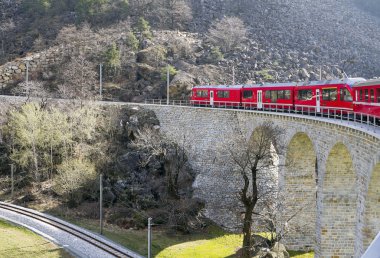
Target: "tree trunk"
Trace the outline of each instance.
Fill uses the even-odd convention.
[[[250,205],[245,207],[245,211],[243,229],[243,240],[242,257],[245,258],[250,258],[251,256],[251,252],[252,240],[251,236],[252,236],[251,230],[252,226],[252,215],[254,206],[252,205]]]
[[[39,177],[39,173],[38,160],[36,147],[34,142],[33,141],[32,147],[33,157],[35,173],[35,179],[38,183],[40,179]]]
[[[244,186],[241,192],[241,200],[245,207],[244,221],[243,228],[243,235],[242,258],[251,258],[251,248],[253,244],[252,237],[252,216],[254,208],[258,200],[257,174],[257,169],[258,161],[256,160],[253,167],[251,169],[251,180],[252,192],[250,197],[249,193],[249,189],[250,181],[248,176],[243,172]]]

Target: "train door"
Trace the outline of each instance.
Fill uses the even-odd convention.
[[[214,105],[214,91],[211,90],[210,93],[210,106],[213,107]]]
[[[257,107],[258,109],[262,109],[263,108],[262,95],[262,90],[258,90],[257,93]]]
[[[322,111],[320,109],[320,89],[316,89],[316,108],[317,112],[318,112]]]

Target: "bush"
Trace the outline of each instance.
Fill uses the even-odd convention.
[[[137,28],[138,32],[140,32],[143,38],[151,39],[153,37],[151,32],[150,30],[150,26],[148,21],[147,21],[142,17],[140,17],[137,23]]]
[[[210,56],[210,61],[216,63],[224,59],[224,57],[219,47],[214,47],[211,49]]]
[[[73,159],[63,162],[58,168],[58,174],[54,180],[54,189],[57,194],[63,196],[71,206],[75,206],[80,203],[83,199],[84,194],[91,192],[91,187],[87,187],[92,184],[97,180],[97,175],[94,164],[84,160],[77,159]]]
[[[138,50],[139,46],[139,42],[137,38],[136,37],[133,32],[129,32],[127,36],[127,45],[134,51]]]
[[[175,67],[171,65],[167,65],[169,66],[169,71],[170,79],[172,79],[178,72],[175,68]],[[167,79],[167,67],[163,67],[161,70],[161,79],[164,81],[168,80]]]

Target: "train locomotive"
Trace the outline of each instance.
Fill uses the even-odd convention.
[[[197,86],[193,87],[190,101],[192,105],[197,106],[240,108],[256,110],[263,110],[287,112],[296,112],[326,115],[345,116],[354,116],[374,122],[380,120],[380,79],[368,80],[361,78],[346,78],[342,79],[319,81],[280,83],[271,83],[244,85],[213,85]]]

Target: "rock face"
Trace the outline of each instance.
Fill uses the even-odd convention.
[[[320,1],[306,0],[276,0],[270,1],[254,0],[250,1],[216,0],[191,0],[194,11],[195,23],[197,27],[208,28],[210,21],[227,16],[239,16],[252,27],[251,34],[252,39],[259,42],[261,46],[286,62],[288,57],[299,60],[303,58],[310,64],[317,65],[339,64],[348,74],[369,77],[380,75],[380,18],[362,10],[356,3],[360,1],[352,0],[324,0]]]
[[[233,82],[232,74],[235,70],[235,84],[241,84],[259,82],[279,82],[313,80],[338,78],[344,75],[343,70],[348,76],[370,78],[380,75],[380,17],[369,12],[368,2],[377,0],[365,0],[366,8],[362,8],[359,0],[275,0],[271,1],[257,0],[189,0],[193,10],[193,19],[187,32],[155,29],[154,20],[150,21],[153,29],[153,38],[142,43],[142,49],[136,53],[124,53],[123,57],[128,56],[123,73],[126,79],[115,87],[123,90],[109,92],[112,97],[125,101],[134,101],[139,102],[149,98],[166,98],[165,81],[160,78],[161,68],[170,63],[180,72],[171,84],[171,94],[173,98],[188,98],[189,88],[197,84],[229,84]],[[11,40],[4,35],[17,35],[17,22],[16,28],[3,31],[2,27],[12,17],[17,21],[19,9],[18,4],[22,1],[1,1],[0,8],[4,14],[0,19],[0,45],[5,41],[5,54],[0,52],[0,60],[5,60],[8,54],[14,56],[18,55],[22,58],[0,66],[0,92],[6,85],[25,77],[26,61],[30,57],[30,70],[42,70],[44,80],[51,78],[46,68],[61,62],[61,55],[72,56],[72,52],[53,47],[27,57],[23,57],[31,46],[18,47],[16,43],[11,46]],[[241,17],[248,29],[248,40],[237,50],[224,54],[224,59],[210,60],[212,45],[208,41],[206,35],[212,21],[230,16]],[[99,39],[104,48],[109,42],[126,43],[124,34],[111,29],[105,34],[92,38],[86,36],[86,41],[92,44],[91,52],[97,55]],[[14,53],[10,53],[7,48],[12,48]]]

